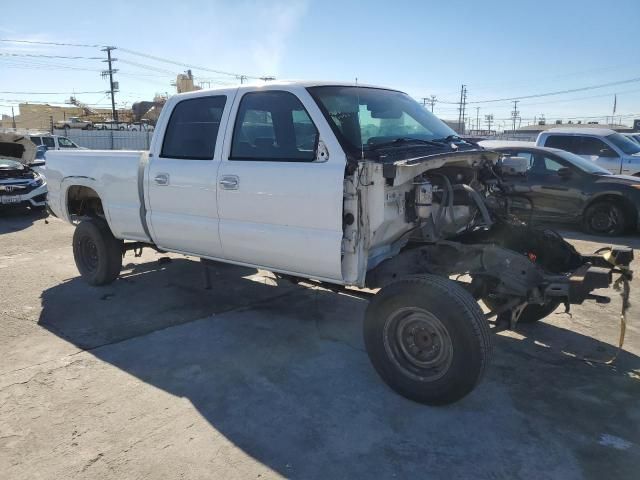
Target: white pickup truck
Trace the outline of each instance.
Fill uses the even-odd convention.
[[[501,173],[517,174],[527,165],[501,163],[497,154],[460,139],[452,130],[407,95],[394,90],[359,85],[283,82],[235,88],[197,91],[172,97],[162,111],[149,152],[115,151],[48,152],[45,170],[49,186],[49,206],[55,216],[77,224],[73,242],[74,259],[83,278],[94,286],[110,283],[118,277],[125,251],[143,246],[272,271],[280,278],[304,280],[371,298],[364,323],[364,342],[375,369],[394,390],[411,399],[428,404],[453,403],[471,391],[482,377],[491,352],[489,319],[496,317],[496,329],[514,327],[517,321],[532,322],[545,317],[561,304],[603,299],[590,291],[609,286],[614,265],[629,265],[634,251],[627,249],[612,250],[607,257],[581,255],[554,232],[539,231],[513,220],[508,212],[509,198],[501,180]],[[492,310],[485,315],[477,301],[482,300]]]

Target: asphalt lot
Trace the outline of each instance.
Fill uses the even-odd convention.
[[[611,290],[612,304],[575,306],[570,316],[559,311],[540,323],[494,336],[494,360],[483,383],[462,402],[443,408],[424,407],[397,396],[377,377],[365,353],[361,337],[361,321],[366,302],[354,297],[286,283],[279,285],[266,274],[227,265],[213,271],[213,290],[203,290],[202,266],[179,256],[146,251],[139,259],[128,253],[122,277],[109,287],[93,288],[80,281],[71,254],[72,227],[55,219],[45,220],[32,213],[0,215],[0,477],[9,479],[268,478],[563,478],[637,478],[640,462],[640,288],[633,289],[625,349],[613,366],[595,364],[576,357],[607,358],[614,354],[619,331],[619,296]],[[583,252],[594,251],[600,244],[578,233],[567,234]],[[615,242],[640,248],[640,238],[624,237]]]

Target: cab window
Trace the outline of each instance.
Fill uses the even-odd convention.
[[[42,137],[42,142],[46,147],[51,149],[55,149],[55,141],[53,137]]]
[[[577,153],[579,137],[572,136],[568,135],[549,135],[544,144],[545,147],[555,148],[575,153]]]
[[[160,156],[178,159],[201,160],[212,160],[214,155],[217,137],[226,101],[226,95],[216,96],[199,97],[180,101],[174,108],[168,123],[163,142]]]
[[[77,148],[77,146],[71,141],[68,138],[64,137],[58,137],[58,141],[60,148]]]
[[[567,167],[555,159],[541,154],[535,154],[533,158],[533,162],[531,166],[530,171],[538,175],[549,175],[556,174],[561,169]]]
[[[583,155],[605,157],[614,157],[618,156],[615,153],[605,142],[598,138],[592,137],[582,137],[580,142],[578,154]]]
[[[34,136],[30,137],[31,141],[37,146],[42,145],[42,141],[40,137],[37,137]]]
[[[299,99],[291,93],[282,91],[265,91],[246,93],[240,103],[234,128],[230,160],[289,161],[315,161],[315,154],[318,138],[318,132],[309,115]]]

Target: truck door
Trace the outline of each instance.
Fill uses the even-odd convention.
[[[569,163],[551,154],[533,152],[532,157],[532,163],[527,175],[527,182],[531,189],[529,197],[533,204],[534,216],[542,220],[573,220],[580,216],[587,197],[583,191],[584,183],[581,171]]]
[[[622,171],[622,157],[610,146],[600,138],[585,136],[580,138],[579,151],[579,155],[586,159],[590,160],[614,174],[620,174]]]
[[[224,133],[220,127],[227,115],[233,99],[227,95],[198,96],[178,101],[171,111],[168,122],[163,122],[163,129],[159,129],[151,150],[145,190],[147,194],[148,207],[147,218],[153,239],[159,247],[169,250],[210,257],[221,257],[222,253],[218,229],[217,188],[216,178]]]
[[[232,261],[329,280],[341,281],[342,206],[345,157],[341,150],[327,153],[324,146],[330,137],[332,145],[337,143],[321,113],[307,92],[301,88],[295,92],[267,88],[238,95],[234,104],[233,129],[229,125],[225,149],[218,176],[218,206],[220,218],[220,232],[224,256]],[[324,139],[319,151],[318,145]]]

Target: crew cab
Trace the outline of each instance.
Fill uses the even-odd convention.
[[[536,141],[537,146],[541,146],[560,149],[573,153],[595,163],[613,174],[640,176],[640,145],[622,134],[606,128],[553,128],[539,134]]]
[[[596,298],[590,291],[610,285],[612,273],[632,261],[632,249],[612,249],[607,256],[583,256],[557,235],[532,229],[509,216],[503,190],[499,154],[461,140],[452,130],[404,92],[370,86],[316,82],[271,82],[264,85],[197,91],[171,97],[162,111],[148,152],[114,151],[49,152],[45,171],[49,184],[49,207],[56,216],[77,225],[73,240],[74,259],[82,277],[91,285],[103,285],[117,280],[125,251],[145,246],[199,257],[209,262],[224,262],[271,270],[281,279],[308,281],[370,299],[363,327],[366,348],[375,369],[391,388],[410,399],[428,404],[446,404],[462,398],[478,384],[488,363],[491,350],[489,318],[497,317],[496,328],[514,328],[518,321],[536,322],[562,303],[577,303]],[[486,315],[477,302],[482,299],[492,310]],[[505,167],[514,170],[528,168],[516,162]]]

